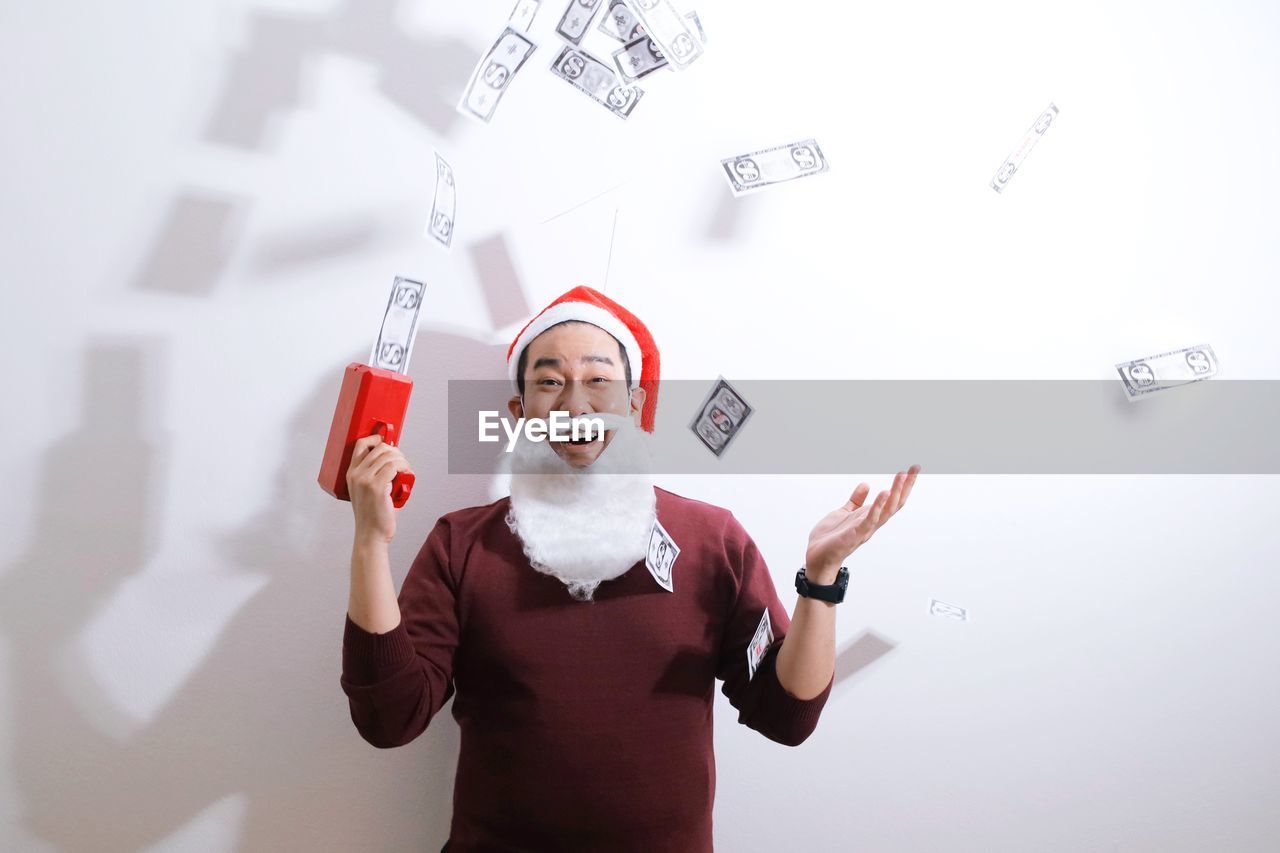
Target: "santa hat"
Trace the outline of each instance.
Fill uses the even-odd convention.
[[[579,285],[559,296],[524,326],[510,346],[507,358],[509,375],[514,387],[519,389],[517,371],[521,353],[538,335],[555,324],[569,320],[583,321],[599,327],[610,334],[621,344],[629,362],[632,379],[629,391],[641,386],[645,389],[646,397],[641,411],[642,429],[653,433],[660,363],[658,349],[649,331],[641,321],[621,305],[590,287]]]

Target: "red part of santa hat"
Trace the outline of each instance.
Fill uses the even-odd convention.
[[[653,433],[660,364],[658,348],[647,327],[627,309],[603,294],[585,285],[579,285],[559,296],[524,326],[510,346],[507,358],[510,379],[518,392],[517,369],[521,352],[541,333],[555,324],[568,320],[580,320],[601,328],[620,342],[629,361],[632,376],[631,389],[642,387],[647,392],[641,411],[642,429]]]

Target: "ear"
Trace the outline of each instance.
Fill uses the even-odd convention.
[[[513,418],[520,419],[523,415],[523,404],[520,396],[516,395],[509,399],[508,404],[508,408]]]
[[[648,392],[642,387],[638,387],[631,392],[631,408],[634,420],[637,426],[640,426],[642,422],[642,412],[644,403]]]

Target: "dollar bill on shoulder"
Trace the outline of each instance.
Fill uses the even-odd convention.
[[[516,30],[527,33],[535,17],[540,6],[540,0],[518,0],[508,20],[508,26]]]
[[[597,29],[601,32],[620,42],[628,42],[645,33],[642,26],[623,0],[609,0],[607,9]]]
[[[515,75],[537,47],[525,34],[508,25],[475,68],[458,106],[459,111],[488,123]]]
[[[690,427],[701,442],[718,457],[722,456],[752,414],[753,409],[737,391],[722,377],[718,377],[715,384],[695,415]]]
[[[627,84],[619,78],[615,70],[603,61],[578,48],[565,46],[550,67],[553,73],[621,118],[626,119],[644,94],[640,87]]]
[[[583,38],[590,27],[596,15],[602,7],[601,0],[571,0],[556,29],[557,34],[576,47],[580,45]]]
[[[1023,161],[1053,122],[1058,113],[1058,108],[1051,102],[1027,131],[1020,143],[1001,165],[992,179],[991,187],[1000,194],[1020,167]]]
[[[1211,346],[1204,344],[1118,364],[1116,368],[1123,384],[1129,402],[1162,390],[1211,378],[1219,372],[1219,363]]]
[[[644,34],[625,44],[622,48],[613,52],[612,56],[623,80],[629,82],[639,79],[668,65],[665,57],[652,39]]]
[[[424,236],[428,236],[439,242],[447,249],[451,248],[451,242],[453,234],[456,210],[456,188],[453,170],[440,154],[436,152],[436,178],[431,215],[424,232]]]
[[[829,164],[814,138],[720,160],[735,197],[755,190],[807,176],[829,171]]]
[[[627,4],[646,34],[652,38],[675,70],[684,70],[704,53],[701,41],[689,30],[689,21],[674,6],[669,0],[628,0]]]
[[[406,374],[418,326],[420,309],[425,285],[421,282],[403,277],[397,276],[394,281],[378,338],[371,352],[369,364],[374,367]]]

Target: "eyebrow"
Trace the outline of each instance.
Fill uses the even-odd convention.
[[[536,359],[531,369],[536,371],[539,368],[545,366],[559,368],[561,365],[561,359],[554,357],[542,357]],[[580,356],[579,362],[583,364],[596,363],[602,363],[614,366],[613,360],[606,356],[592,354]]]

